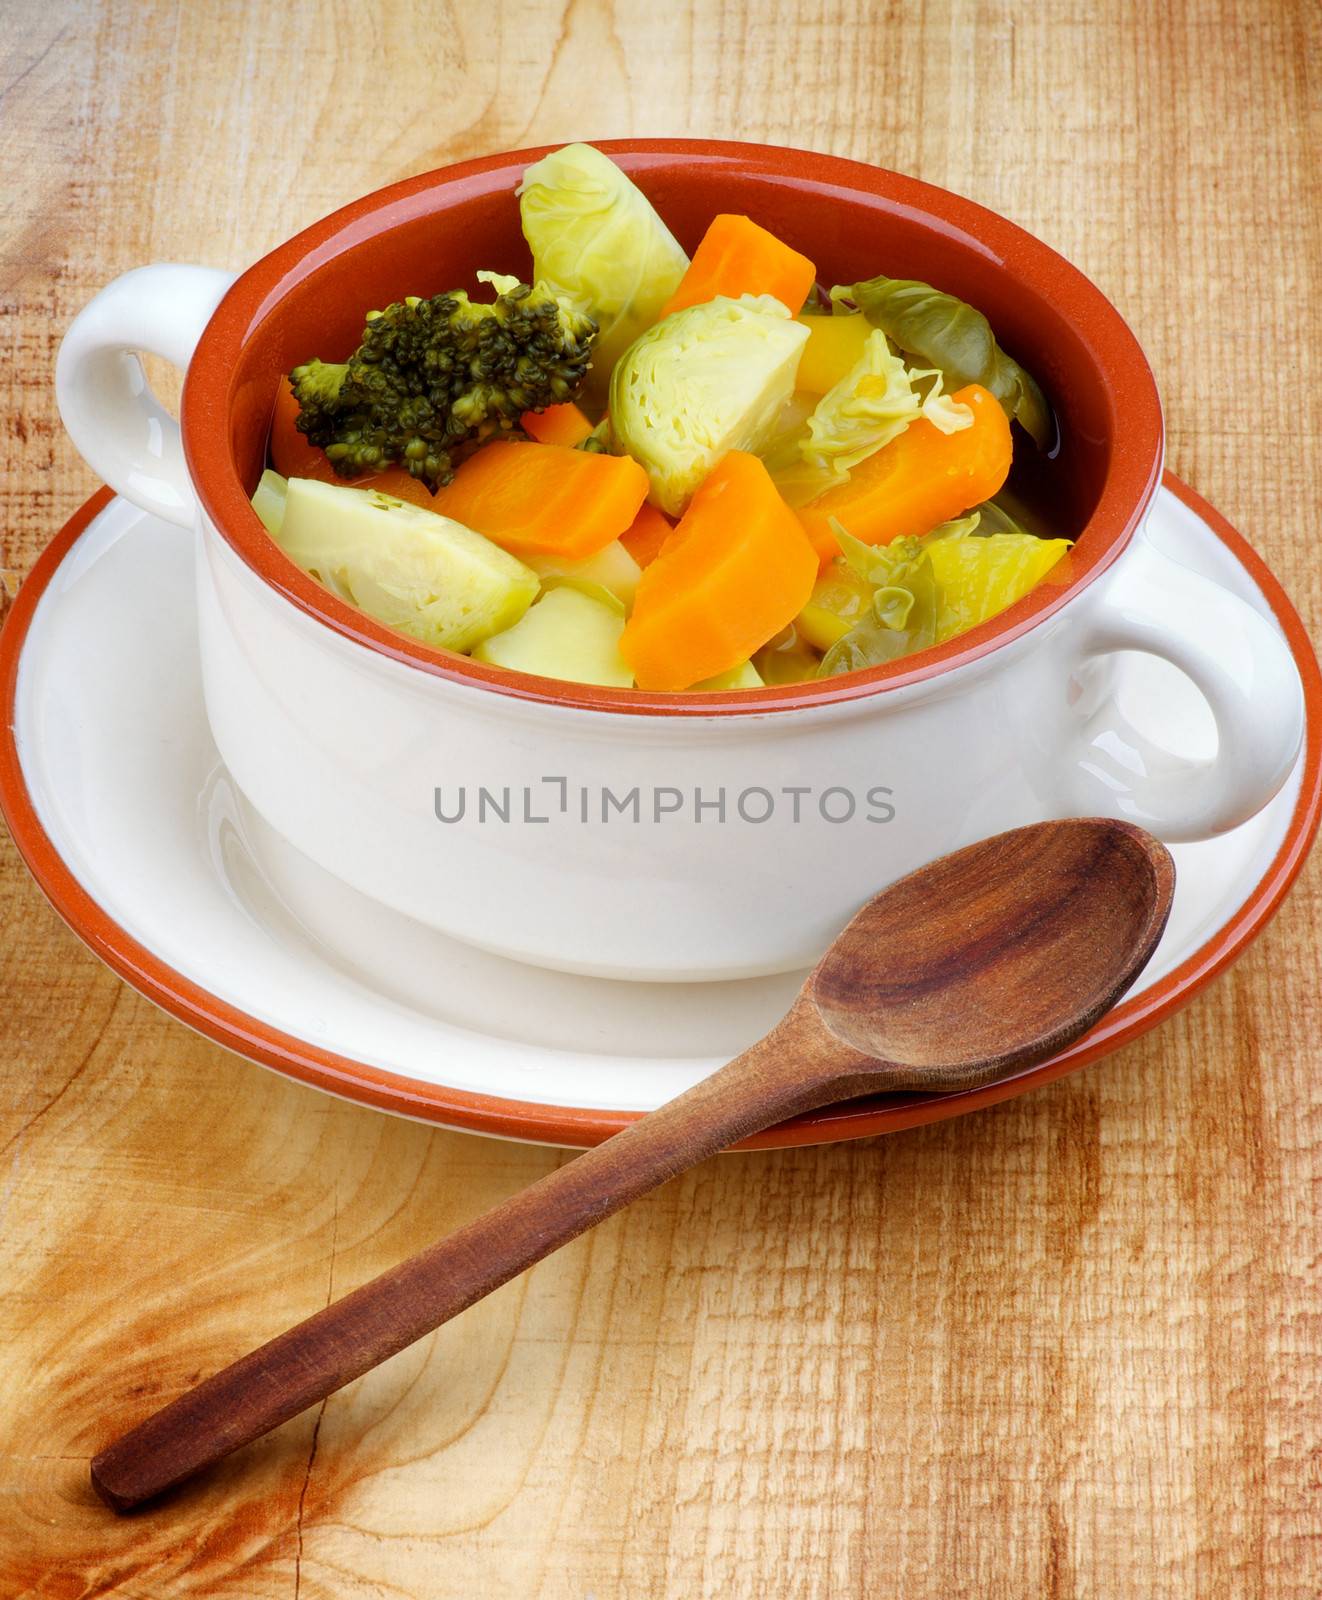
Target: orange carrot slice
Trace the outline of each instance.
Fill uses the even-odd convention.
[[[653,561],[670,535],[674,530],[674,526],[664,514],[648,503],[644,503],[632,525],[620,536],[620,540],[639,567],[645,568]]]
[[[816,268],[812,262],[744,215],[721,214],[714,217],[678,287],[661,312],[662,316],[720,295],[736,298],[747,293],[772,295],[797,314],[815,282]]]
[[[658,691],[682,690],[740,665],[795,617],[812,593],[819,563],[795,515],[780,497],[764,464],[755,456],[733,450],[724,456],[696,493],[672,537],[644,572],[619,647],[640,688]]]
[[[593,431],[593,424],[573,401],[548,407],[540,412],[525,412],[520,419],[520,425],[531,438],[539,442],[574,447],[582,443]]]
[[[905,535],[919,536],[991,497],[1002,487],[1010,467],[1013,450],[1009,423],[999,403],[989,391],[975,383],[956,392],[951,398],[973,410],[973,426],[946,435],[922,416],[910,424],[904,432],[853,469],[847,482],[826,492],[799,509],[798,517],[822,560],[840,553],[829,523],[834,516],[855,537],[869,544],[883,544]]]
[[[544,555],[575,559],[590,557],[620,536],[633,522],[650,486],[645,470],[631,458],[576,450],[561,445],[496,440],[485,445],[460,466],[451,484],[441,487],[431,501],[431,508],[468,526],[516,555]]]

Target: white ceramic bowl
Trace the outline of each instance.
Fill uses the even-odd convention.
[[[1241,823],[1274,796],[1294,761],[1303,731],[1303,696],[1293,659],[1275,631],[1245,602],[1161,556],[1142,534],[1163,461],[1160,411],[1149,368],[1117,313],[1081,275],[1012,224],[942,191],[847,161],[752,146],[651,141],[610,146],[690,246],[716,210],[745,209],[818,259],[823,278],[846,281],[879,270],[929,278],[986,309],[1003,341],[1041,377],[1062,419],[1061,481],[1071,484],[1078,541],[1061,573],[993,622],[925,655],[845,678],[736,695],[651,695],[562,684],[482,666],[391,633],[324,592],[270,542],[246,502],[261,465],[276,382],[299,359],[352,344],[364,306],[461,282],[478,266],[520,261],[514,183],[536,150],[467,164],[384,190],[306,231],[236,280],[210,270],[161,264],[117,279],[73,323],[56,376],[62,413],[79,450],[122,495],[194,532],[202,664],[208,714],[221,755],[251,803],[292,844],[359,890],[445,932],[522,961],[605,977],[715,980],[807,966],[865,897],[919,863],[985,835],[1046,816],[1121,815],[1172,841],[1205,838]],[[1207,763],[1176,762],[1129,730],[1109,696],[1110,658],[1127,649],[1162,655],[1196,682],[1217,721],[1219,753]],[[152,400],[135,353],[145,349],[188,367],[181,430]]]

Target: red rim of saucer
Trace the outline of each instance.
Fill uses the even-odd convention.
[[[133,940],[89,895],[60,856],[37,814],[22,771],[14,730],[18,673],[25,639],[39,603],[76,540],[114,496],[102,488],[72,517],[39,558],[0,630],[0,804],[19,852],[54,908],[77,935],[123,979],[170,1014],[218,1044],[298,1081],[371,1107],[446,1126],[526,1141],[573,1146],[595,1145],[638,1118],[638,1113],[522,1102],[426,1084],[332,1053],[273,1028],[212,996]],[[1209,526],[1256,581],[1284,633],[1302,677],[1307,711],[1302,785],[1285,838],[1268,869],[1232,918],[1182,964],[1141,994],[1121,1004],[1069,1050],[1004,1082],[962,1094],[863,1099],[809,1113],[760,1134],[736,1148],[777,1148],[873,1136],[944,1119],[1008,1099],[1067,1074],[1135,1039],[1185,1005],[1242,952],[1273,915],[1302,866],[1322,816],[1322,672],[1302,623],[1276,578],[1241,536],[1202,498],[1167,472],[1164,485]]]

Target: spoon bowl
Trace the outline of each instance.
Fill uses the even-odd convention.
[[[1164,847],[1132,824],[1085,819],[1038,824],[971,845],[910,875],[871,899],[845,928],[807,980],[789,1013],[768,1035],[704,1081],[482,1216],[218,1372],[108,1446],[91,1462],[92,1485],[111,1508],[124,1512],[176,1485],[352,1381],[633,1200],[707,1157],[789,1116],[857,1095],[916,1089],[959,1090],[984,1084],[1052,1054],[1088,1029],[1131,985],[1156,946],[1171,906],[1175,869]]]
[[[880,1090],[950,1091],[977,1087],[1056,1053],[1098,1020],[1142,971],[1164,929],[1173,896],[1174,866],[1165,848],[1137,827],[1112,821],[1085,819],[1025,827],[955,852],[899,881],[866,904],[832,945],[808,981],[805,994],[833,1037],[873,1059]]]

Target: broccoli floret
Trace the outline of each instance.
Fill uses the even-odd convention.
[[[585,379],[597,326],[591,317],[560,301],[543,283],[531,287],[509,279],[494,279],[499,295],[490,303],[473,303],[463,290],[424,299],[411,297],[368,315],[361,344],[345,364],[311,360],[293,370],[290,381],[301,409],[296,427],[325,452],[339,476],[352,478],[397,462],[432,489],[450,480],[462,448],[500,429],[511,430],[523,413],[573,399]]]

